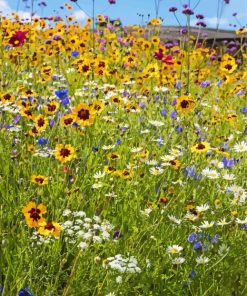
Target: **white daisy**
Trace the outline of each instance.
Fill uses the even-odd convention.
[[[198,264],[207,264],[208,263],[210,259],[208,257],[201,255],[201,256],[196,258],[197,265]]]
[[[170,246],[167,248],[167,252],[171,254],[179,254],[183,249],[184,248],[178,245],[172,245],[174,246]]]

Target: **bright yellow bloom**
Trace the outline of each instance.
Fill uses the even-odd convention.
[[[54,154],[55,158],[61,162],[61,163],[65,163],[71,160],[76,157],[76,155],[74,147],[69,144],[64,145],[62,144],[57,144],[55,148],[55,152]]]
[[[210,148],[210,144],[207,142],[202,141],[202,142],[199,143],[193,146],[191,149],[192,152],[201,153],[206,153]]]
[[[40,223],[44,222],[45,220],[46,219],[42,217],[42,213],[43,214],[47,212],[46,206],[45,206],[42,204],[37,205],[35,202],[29,202],[22,210],[22,212],[24,215],[25,216],[27,225],[31,228],[34,227],[38,227]]]
[[[54,222],[45,222],[45,221],[39,224],[39,226],[40,226],[38,230],[39,233],[45,236],[53,235],[55,236],[59,236],[61,229],[60,225],[58,223]]]
[[[37,184],[40,185],[44,185],[48,184],[48,177],[40,175],[33,175],[31,178],[31,180],[32,182]]]

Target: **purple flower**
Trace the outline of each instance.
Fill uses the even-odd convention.
[[[202,81],[200,85],[200,86],[204,88],[205,87],[206,87],[210,86],[211,82],[208,80],[204,80],[206,81]]]
[[[198,26],[205,27],[203,28],[207,27],[206,23],[202,21],[198,22],[195,24]]]
[[[174,110],[170,112],[170,117],[172,118],[176,118],[177,116],[177,112]]]
[[[197,14],[196,17],[198,19],[204,19],[204,15],[200,14]]]
[[[113,239],[116,240],[120,238],[121,236],[121,234],[119,230],[116,230],[113,235]]]
[[[188,15],[189,15],[189,16],[194,14],[193,10],[190,8],[189,7],[185,8],[182,12],[183,14]]]
[[[202,249],[202,243],[200,241],[196,241],[193,246],[193,247],[195,250],[199,250]]]
[[[192,233],[192,234],[188,236],[188,241],[191,243],[195,241],[197,237],[197,234],[196,233]]]
[[[169,8],[169,12],[173,12],[177,11],[177,7],[173,7],[175,6]]]
[[[116,0],[108,0],[109,4],[116,4]]]
[[[160,113],[162,116],[166,116],[167,112],[167,110],[165,108],[161,110]]]
[[[176,127],[175,131],[179,133],[183,131],[183,127],[179,125],[179,126]]]

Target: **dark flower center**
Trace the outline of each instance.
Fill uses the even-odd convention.
[[[27,213],[30,213],[30,218],[31,218],[36,221],[37,221],[41,218],[40,213],[41,211],[38,209],[33,208]]]
[[[40,118],[37,123],[39,127],[40,127],[44,126],[45,122],[46,121],[42,118]]]
[[[181,105],[182,108],[187,108],[189,104],[190,103],[186,100],[183,100],[180,105]]]
[[[42,184],[44,182],[44,178],[38,177],[36,177],[35,180],[36,182]]]
[[[60,156],[64,157],[62,158],[68,157],[71,153],[69,149],[63,148],[60,150]]]
[[[8,94],[7,94],[2,97],[6,100],[10,100],[11,98],[12,97]]]
[[[81,109],[77,114],[79,118],[85,120],[89,119],[89,114],[90,116],[89,110]]]
[[[197,149],[199,150],[203,150],[205,147],[206,146],[201,143],[197,145]]]
[[[68,118],[64,120],[64,124],[66,125],[70,125],[73,121],[73,119],[72,118]]]
[[[232,65],[228,64],[224,67],[228,70],[231,70],[232,69]]]
[[[48,104],[48,111],[50,111],[51,112],[56,110],[56,105],[54,105]]]
[[[55,230],[55,226],[50,222],[48,222],[45,226],[44,228],[48,230]]]

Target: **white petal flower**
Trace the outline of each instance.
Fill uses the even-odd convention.
[[[172,254],[176,254],[180,253],[183,249],[184,248],[178,245],[172,245],[174,246],[170,246],[167,248],[167,252]]]
[[[208,257],[201,255],[201,256],[196,258],[197,265],[198,264],[207,264],[208,263],[210,259]]]

